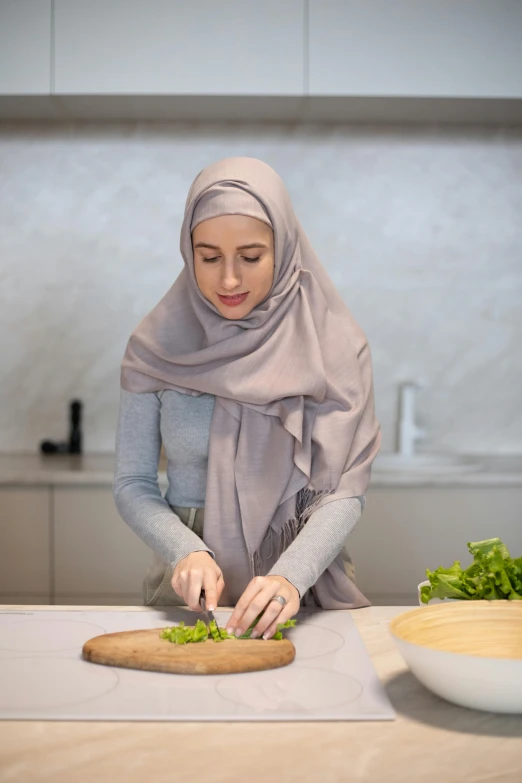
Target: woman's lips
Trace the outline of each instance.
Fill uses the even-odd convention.
[[[247,293],[232,296],[228,296],[218,295],[219,298],[222,303],[228,306],[233,307],[240,305],[247,297],[249,292],[245,292]]]

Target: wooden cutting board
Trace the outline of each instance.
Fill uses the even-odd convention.
[[[160,638],[161,628],[104,634],[90,639],[83,646],[82,653],[85,660],[95,663],[120,667],[184,674],[223,674],[256,671],[277,668],[291,663],[295,657],[295,646],[287,639],[277,640],[226,640],[217,643],[211,640],[183,645],[178,645]]]

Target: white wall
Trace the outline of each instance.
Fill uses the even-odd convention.
[[[178,247],[180,226],[187,189],[196,173],[208,163],[228,155],[253,155],[276,167],[288,186],[297,213],[316,250],[369,339],[373,353],[377,407],[383,430],[383,449],[394,449],[397,382],[415,377],[428,385],[419,397],[419,420],[432,434],[426,446],[446,446],[470,452],[522,452],[522,131],[451,131],[300,126],[238,127],[200,125],[48,126],[0,126],[0,451],[35,451],[41,438],[64,438],[68,400],[77,395],[86,403],[85,446],[88,451],[112,451],[119,393],[119,365],[129,332],[162,296],[182,268]]]

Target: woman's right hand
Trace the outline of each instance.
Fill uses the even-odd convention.
[[[189,608],[194,611],[201,611],[200,600],[201,590],[205,589],[206,605],[209,611],[213,611],[217,606],[220,597],[225,585],[222,572],[210,554],[204,551],[195,551],[179,561],[174,570],[171,583],[174,590],[184,601]]]

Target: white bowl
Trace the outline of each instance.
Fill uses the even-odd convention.
[[[439,696],[453,703],[474,709],[505,713],[522,713],[522,602],[498,601],[457,601],[449,605],[426,606],[401,614],[390,623],[390,631],[399,650],[412,672],[422,684]]]
[[[431,598],[428,604],[424,604],[421,600],[421,587],[426,586],[430,584],[429,580],[426,580],[418,584],[418,601],[420,606],[431,606],[435,604],[454,602],[458,602],[462,599],[448,598],[441,599],[439,598]]]

